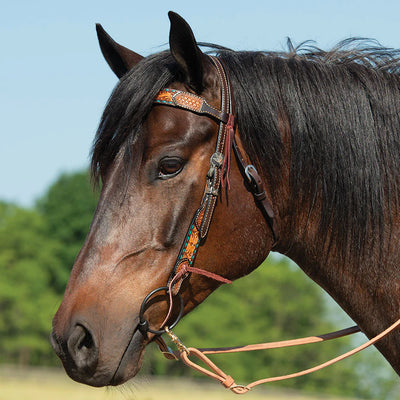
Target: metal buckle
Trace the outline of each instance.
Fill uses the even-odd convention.
[[[216,169],[218,168],[218,169],[222,167],[224,158],[224,156],[223,154],[219,152],[214,152],[216,153],[213,153],[210,159],[210,167],[208,172],[207,175],[208,178],[211,179],[214,177]]]
[[[252,172],[258,175],[258,172],[254,166],[255,165],[250,164],[245,167],[245,171],[244,171],[247,178],[249,182],[254,184],[256,179],[255,178],[252,173]]]
[[[216,197],[218,196],[219,192],[219,187],[218,189],[212,186],[213,185],[208,185],[207,190],[206,188],[205,194],[210,195]]]

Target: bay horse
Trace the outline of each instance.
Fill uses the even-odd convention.
[[[95,386],[118,385],[133,377],[140,368],[146,345],[157,338],[159,330],[191,311],[224,282],[243,277],[259,266],[271,250],[287,255],[335,299],[368,337],[373,337],[400,317],[400,272],[398,264],[400,248],[399,192],[400,184],[400,67],[399,52],[355,40],[327,52],[314,48],[298,50],[291,48],[287,53],[236,51],[213,45],[214,57],[201,51],[187,22],[178,15],[170,12],[169,50],[145,58],[116,42],[98,24],[97,29],[101,49],[106,60],[119,79],[103,113],[93,147],[91,167],[94,180],[102,182],[101,196],[87,237],[73,267],[63,300],[53,320],[52,344],[70,377],[77,381]],[[376,347],[400,374],[400,333],[396,330],[379,342]],[[252,163],[266,189],[260,203],[244,181],[241,162]],[[197,257],[195,263],[171,285],[176,275],[177,257],[189,249]],[[198,206],[205,199],[214,199],[204,234],[196,223]],[[220,156],[219,142],[222,137],[225,141],[223,159],[215,160],[214,155]],[[230,83],[222,88],[220,68],[225,70]],[[230,93],[231,109],[226,109],[225,89]],[[182,95],[186,105],[174,103],[176,94]],[[231,147],[236,146],[239,152],[230,159]],[[202,237],[192,244],[193,231]]]

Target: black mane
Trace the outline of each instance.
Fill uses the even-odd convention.
[[[398,198],[400,141],[398,137],[400,129],[400,66],[399,51],[371,45],[363,40],[348,40],[327,53],[314,47],[295,49],[289,45],[289,53],[236,53],[222,50],[221,56],[229,69],[235,92],[240,132],[251,156],[259,160],[272,187],[279,183],[282,158],[282,147],[278,116],[287,120],[290,129],[291,147],[290,182],[294,216],[296,211],[309,207],[310,216],[319,198],[321,207],[319,233],[322,246],[330,229],[343,256],[360,254],[373,232],[377,234],[368,245],[374,244],[374,239],[382,238],[383,226],[390,221],[384,221],[384,208],[397,204]]]
[[[384,220],[384,208],[397,205],[398,199],[400,141],[398,137],[400,129],[400,52],[382,47],[369,41],[352,39],[343,42],[333,50],[325,52],[306,43],[296,49],[289,41],[287,53],[260,52],[237,52],[217,46],[211,46],[227,66],[232,82],[236,105],[236,115],[240,133],[249,154],[263,169],[271,188],[280,182],[283,151],[281,136],[282,120],[288,123],[291,141],[290,187],[294,212],[305,206],[311,211],[320,200],[320,243],[325,243],[330,229],[344,255],[361,251],[372,232],[382,233],[384,224],[391,221]],[[129,150],[152,106],[152,100],[158,91],[179,78],[176,66],[167,51],[145,59],[124,77],[114,91],[104,112],[93,148],[92,173],[95,178],[105,171],[121,148],[125,148],[126,161],[129,162]]]

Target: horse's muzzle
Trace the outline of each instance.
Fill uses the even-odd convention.
[[[94,377],[98,362],[98,356],[99,352],[95,337],[89,328],[80,323],[72,327],[69,334],[66,339],[61,339],[56,336],[54,332],[51,335],[50,340],[54,350],[61,360],[69,376],[76,381],[84,383],[88,383],[94,386],[104,386],[103,382],[96,382],[90,378]]]
[[[95,334],[84,324],[80,322],[71,327],[65,337],[61,338],[53,331],[50,337],[50,340],[54,350],[61,360],[68,375],[74,380],[78,382],[97,387],[107,386],[111,385],[115,386],[125,382],[137,374],[140,367],[142,357],[145,344],[144,336],[137,327],[133,331],[128,337],[124,348],[116,349],[114,354],[121,354],[114,359],[107,357],[101,358],[101,354],[99,341]]]

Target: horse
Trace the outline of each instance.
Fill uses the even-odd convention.
[[[289,47],[289,52],[234,51],[217,45],[208,45],[212,53],[202,52],[187,21],[170,11],[169,50],[144,57],[117,43],[97,24],[97,31],[102,54],[119,80],[108,101],[101,119],[92,150],[91,170],[94,181],[102,183],[101,194],[87,237],[76,259],[60,306],[54,317],[51,342],[67,373],[73,380],[94,386],[118,385],[135,376],[140,368],[146,346],[198,305],[223,283],[243,277],[259,266],[272,250],[294,260],[306,274],[331,295],[368,337],[373,337],[400,317],[400,221],[399,217],[400,159],[400,52],[363,40],[350,39],[328,52],[307,44],[300,48]],[[375,345],[396,371],[400,374],[400,334],[396,329]],[[199,204],[205,205],[209,219],[198,227]],[[179,261],[188,251],[192,257],[183,270]],[[225,71],[228,83],[221,81],[221,69]],[[181,95],[184,103],[178,104],[176,95]]]

